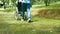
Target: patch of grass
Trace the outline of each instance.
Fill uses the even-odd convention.
[[[49,19],[49,18],[42,17],[38,15],[37,16],[30,16],[33,17],[31,19],[34,22],[31,22],[31,23],[27,23],[27,21],[22,22],[20,20],[16,20],[14,19],[14,14],[11,14],[13,10],[11,10],[11,12],[9,11],[9,9],[4,10],[8,13],[4,14],[5,12],[3,14],[0,14],[0,34],[3,34],[1,32],[3,32],[4,34],[7,34],[8,31],[8,34],[60,34],[60,29],[59,28],[60,28],[60,20],[56,20],[56,19]],[[8,11],[9,11],[9,12]],[[10,13],[9,12],[10,12]]]
[[[16,10],[13,8],[7,8],[3,10],[0,10],[1,13],[2,11],[5,12],[12,12]]]
[[[60,4],[56,3],[55,5],[54,3],[48,6],[43,5],[45,4],[36,5],[32,5],[34,6],[32,8],[36,9],[37,7],[37,9],[41,8],[45,8],[50,9],[48,8],[56,9],[60,9]]]
[[[33,18],[33,15],[32,18],[31,18],[33,22],[31,23],[27,23],[25,22],[21,24],[20,20],[18,21],[13,20],[13,18],[10,14],[11,17],[3,16],[5,17],[1,16],[3,17],[1,18],[5,18],[2,20],[7,21],[9,22],[6,22],[7,24],[0,24],[0,32],[2,32],[6,34],[7,31],[8,33],[9,34],[11,33],[12,34],[58,34],[59,32],[60,20],[49,19],[47,18],[36,16]],[[12,23],[14,22],[18,24],[16,24]],[[1,23],[1,19],[0,21]],[[12,13],[12,15],[13,15],[13,14]],[[9,19],[8,20],[8,18],[9,18]],[[10,19],[11,19],[11,20],[10,21]],[[10,25],[10,23],[11,23],[11,24]],[[56,30],[57,30],[57,31],[56,32]],[[4,23],[5,23],[5,22],[4,22]]]

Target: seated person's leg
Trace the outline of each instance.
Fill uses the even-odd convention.
[[[19,15],[21,13],[22,9],[21,5],[22,7],[21,2],[19,2],[18,5],[18,9]]]
[[[22,17],[22,22],[24,19],[24,6],[25,4],[23,2],[22,7],[21,15]]]

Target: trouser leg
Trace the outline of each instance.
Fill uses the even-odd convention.
[[[31,16],[30,13],[30,3],[27,3],[27,10],[28,20],[29,20]]]
[[[21,14],[23,20],[24,18],[24,13],[25,15],[24,10],[24,4],[22,4],[22,9]]]

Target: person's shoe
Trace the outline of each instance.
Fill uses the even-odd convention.
[[[25,19],[21,19],[22,23],[24,20]]]
[[[29,19],[26,21],[29,23],[32,21]]]
[[[21,25],[24,21],[24,19],[21,19],[20,23]]]

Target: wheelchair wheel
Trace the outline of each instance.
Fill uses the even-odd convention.
[[[15,19],[18,20],[18,10],[16,6],[16,10],[14,14]]]

